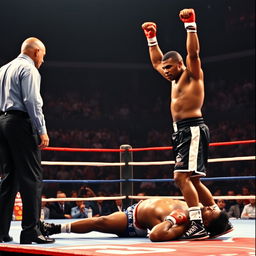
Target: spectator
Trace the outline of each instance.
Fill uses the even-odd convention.
[[[116,205],[115,201],[111,200],[98,200],[96,201],[99,211],[99,216],[105,216],[113,213],[117,211],[118,211],[117,205]],[[97,196],[101,197],[105,197],[106,196],[105,193],[101,192],[99,192],[98,191]]]
[[[71,193],[71,198],[78,198],[78,194],[76,190],[72,190]],[[77,205],[75,201],[71,201],[70,203],[70,207],[72,208],[77,206]]]
[[[236,201],[234,200],[227,200],[226,205],[226,209],[228,212],[231,206],[236,204]],[[235,191],[231,189],[227,191],[227,196],[235,196]]]
[[[50,205],[50,218],[53,219],[70,219],[72,218],[71,213],[71,209],[70,204],[65,202],[66,201],[58,201],[60,202],[56,202]],[[66,194],[62,192],[58,192],[60,193],[57,193],[57,198],[66,198]]]
[[[225,200],[221,199],[218,199],[217,202],[216,202],[220,210],[226,212],[226,208],[224,207],[226,207],[226,203]]]
[[[47,202],[42,201],[41,206],[41,215],[40,219],[42,220],[49,219],[50,215],[50,210],[48,206]],[[44,195],[42,195],[42,199],[45,198],[47,197]]]
[[[229,218],[237,218],[237,219],[241,217],[241,214],[243,210],[244,206],[243,200],[241,199],[237,199],[236,202],[236,204],[232,205],[231,206],[229,210],[228,209],[228,214]],[[238,194],[237,196],[242,196]]]
[[[215,196],[221,196],[222,194],[222,192],[220,188],[218,188],[218,190],[217,188],[213,194]]]
[[[86,210],[85,205],[83,201],[76,201],[76,204],[77,206],[71,208],[71,214],[72,218],[88,218],[88,215]]]
[[[245,196],[250,195],[250,191],[248,187],[247,186],[243,186],[242,189],[242,195]],[[244,199],[244,205],[249,204],[250,204],[250,200],[248,199]]]
[[[124,211],[123,203],[122,199],[116,199],[115,201],[118,211]],[[115,194],[115,196],[119,196],[121,195]]]
[[[86,186],[82,186],[79,190],[78,194],[81,196],[82,195],[84,197],[96,197],[96,195],[94,191],[90,188]]]
[[[250,219],[255,219],[255,199],[250,199],[250,201],[249,199],[250,203],[245,205],[241,215],[241,218]]]
[[[82,186],[79,190],[79,197],[83,197],[85,198],[92,197],[96,197],[96,195],[94,191],[90,188],[86,186]],[[99,209],[97,205],[96,201],[85,201],[85,209],[86,207],[89,211],[91,208],[92,212],[92,216],[95,217],[99,216]],[[90,217],[89,215],[88,217]]]
[[[141,196],[139,197],[146,196],[146,192],[139,192],[139,194],[138,192],[136,196]],[[135,199],[135,201],[134,199],[135,203],[139,202],[141,200],[145,200],[143,199]]]

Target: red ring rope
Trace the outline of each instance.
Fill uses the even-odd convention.
[[[60,151],[79,152],[123,152],[126,150],[124,149],[107,149],[101,148],[103,149],[87,148],[73,148],[55,147],[48,147],[42,150],[51,151]],[[245,140],[241,141],[223,142],[210,143],[209,146],[225,146],[229,145],[246,144],[251,144],[256,142],[256,140]],[[128,149],[128,151],[135,152],[140,151],[159,150],[169,150],[173,148],[172,146],[170,147],[156,147],[140,148],[136,148]]]
[[[101,148],[103,149],[87,148],[74,148],[58,147],[46,147],[48,148],[44,148],[43,150],[50,151],[62,151],[79,152],[123,152],[126,150],[116,149],[105,149]]]

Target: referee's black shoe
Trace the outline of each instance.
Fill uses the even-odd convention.
[[[13,238],[11,236],[7,235],[6,236],[0,237],[0,243],[5,242],[9,242],[13,241]]]
[[[21,231],[20,238],[20,244],[30,244],[34,243],[41,244],[45,244],[54,243],[56,239],[50,238],[41,234],[41,232],[37,232],[34,230],[32,231]]]

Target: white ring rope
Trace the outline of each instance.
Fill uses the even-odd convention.
[[[118,196],[114,197],[89,197],[83,198],[85,197],[79,198],[72,198],[74,197],[68,198],[42,198],[42,201],[45,202],[56,202],[63,201],[67,202],[78,201],[93,201],[110,200],[121,200],[126,199],[126,196]],[[15,199],[15,202],[20,202],[23,200],[19,199]]]
[[[243,161],[252,160],[256,160],[256,156],[240,156],[242,157],[237,157],[223,158],[219,158],[209,159],[208,162],[223,162],[226,161],[224,162],[228,161],[226,162],[233,161]]]
[[[51,198],[45,199],[47,198],[42,198],[42,201],[47,202],[54,202],[63,201],[67,202],[72,201],[94,201],[111,200],[122,200],[126,198],[126,196],[118,196],[114,197],[95,197],[79,198]]]
[[[44,165],[59,165],[78,166],[124,166],[125,164],[126,163],[114,162],[113,163],[107,162],[75,162],[49,161],[42,161],[41,164]],[[239,157],[219,158],[209,159],[208,161],[209,163],[218,162],[243,161],[252,160],[256,160],[256,156],[243,156]],[[173,161],[155,161],[153,162],[128,162],[128,165],[138,166],[155,165],[168,165],[176,163]]]
[[[168,165],[175,164],[175,161],[154,161],[152,162],[128,162],[128,165],[136,166],[140,166],[153,165]]]
[[[42,161],[41,164],[44,165],[60,165],[77,166],[124,166],[125,164],[126,163],[114,162],[113,163],[107,162],[70,162],[54,161]]]
[[[241,161],[254,160],[256,160],[256,156],[241,156],[243,157],[238,157],[220,158],[208,159],[208,162],[212,163],[217,162]],[[138,166],[149,165],[166,165],[175,164],[175,161],[156,161],[152,162],[129,162],[128,165]]]
[[[214,199],[218,199],[231,200],[238,200],[251,199],[255,199],[255,195],[236,196],[227,196],[223,195],[225,196],[213,196]],[[129,199],[141,199],[141,200],[153,198],[164,198],[179,199],[183,199],[184,201],[184,197],[182,196],[128,196]]]
[[[63,201],[67,202],[78,201],[92,201],[111,200],[121,200],[126,199],[126,196],[118,196],[114,197],[97,197],[77,198],[72,198],[74,197],[68,198],[42,198],[42,201],[45,202],[56,202]],[[182,196],[128,196],[129,199],[137,199],[142,200],[154,198],[166,198],[184,200],[184,197]],[[255,195],[235,196],[227,196],[223,195],[225,196],[213,196],[214,199],[234,200],[254,199],[255,199]],[[15,202],[21,202],[21,199],[15,199]]]

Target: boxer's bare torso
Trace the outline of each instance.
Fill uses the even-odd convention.
[[[161,75],[171,83],[171,95],[170,110],[172,118],[174,122],[188,118],[201,117],[202,115],[201,109],[203,105],[204,97],[204,90],[203,73],[201,69],[197,79],[194,78],[191,72],[184,65],[178,72],[174,62],[171,58],[162,62],[157,69]]]
[[[187,204],[183,201],[166,198],[167,199],[151,199],[145,200],[140,203],[139,204],[137,210],[137,220],[140,225],[141,226],[145,228],[151,229],[156,225],[164,221],[165,217],[169,215],[173,210],[181,209],[185,211],[188,209]]]
[[[180,78],[177,82],[172,80],[171,100],[170,107],[171,114],[174,122],[185,119],[190,118],[197,117],[201,117],[202,115],[201,109],[203,104],[204,98],[204,85],[203,80],[195,80],[189,75],[189,71],[186,69],[182,74]]]

